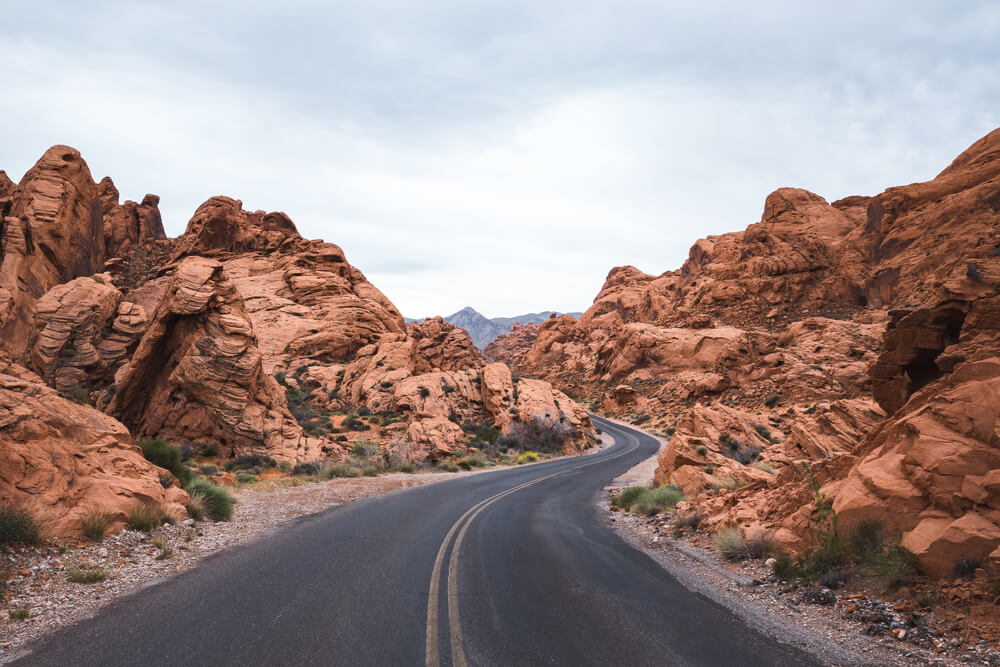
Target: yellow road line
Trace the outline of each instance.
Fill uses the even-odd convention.
[[[444,557],[452,537],[458,532],[449,562],[448,573],[448,605],[447,612],[450,630],[451,660],[453,667],[466,667],[466,662],[458,602],[457,566],[462,543],[467,530],[476,517],[490,505],[503,498],[527,487],[583,468],[614,460],[632,452],[639,447],[637,438],[635,446],[614,456],[600,459],[549,474],[496,494],[481,501],[465,512],[452,526],[443,541],[436,557],[432,573],[428,602],[426,634],[425,661],[426,667],[439,667],[440,663],[438,632],[439,632],[438,601],[440,594],[440,582]],[[629,439],[636,439],[631,434],[623,432]]]

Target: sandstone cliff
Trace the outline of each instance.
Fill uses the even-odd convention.
[[[960,560],[1000,559],[1000,518],[991,485],[995,468],[997,401],[995,278],[1000,250],[1000,133],[999,129],[975,143],[932,181],[889,189],[874,197],[852,197],[831,203],[808,191],[785,188],[768,195],[761,220],[743,231],[698,240],[682,268],[653,277],[630,267],[613,268],[591,308],[580,318],[553,318],[540,326],[530,351],[510,357],[522,371],[543,377],[608,412],[648,424],[672,436],[658,463],[657,480],[677,482],[707,515],[709,524],[735,523],[771,527],[784,546],[803,550],[811,541],[812,488],[801,463],[807,463],[840,514],[843,532],[865,517],[879,518],[896,531],[927,573],[945,575]]]

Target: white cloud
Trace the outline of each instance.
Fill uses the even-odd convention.
[[[997,34],[1000,12],[990,3],[964,3],[961,10],[929,3],[811,5],[784,3],[679,7],[650,2],[602,3],[335,3],[220,3],[193,13],[177,3],[154,6],[107,2],[83,10],[73,2],[47,18],[17,7],[0,31],[0,48],[5,54],[1,167],[16,179],[52,143],[68,143],[82,150],[96,177],[111,175],[127,199],[157,192],[169,233],[180,233],[197,204],[215,193],[241,198],[247,207],[286,210],[306,236],[334,241],[407,315],[445,314],[469,304],[491,315],[586,308],[612,266],[629,263],[653,273],[678,267],[697,237],[739,229],[758,219],[766,194],[778,186],[803,186],[831,199],[931,177],[975,139],[1000,124]]]

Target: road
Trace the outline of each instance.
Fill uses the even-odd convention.
[[[263,540],[213,556],[196,569],[150,587],[103,609],[98,615],[44,638],[17,664],[34,665],[485,665],[817,665],[807,654],[755,632],[729,610],[683,587],[651,558],[619,539],[596,505],[606,482],[655,452],[659,443],[640,432],[595,419],[599,426],[615,438],[615,444],[600,453],[473,475],[356,501],[294,522]]]

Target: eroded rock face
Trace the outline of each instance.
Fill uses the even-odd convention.
[[[653,277],[629,266],[613,269],[591,308],[577,321],[565,317],[542,324],[531,350],[516,362],[522,370],[546,378],[576,394],[602,400],[606,411],[646,422],[673,435],[660,459],[657,480],[681,483],[710,524],[731,523],[772,527],[785,547],[802,550],[811,544],[812,485],[801,464],[808,463],[827,497],[834,498],[845,534],[863,517],[881,518],[889,531],[899,529],[925,572],[947,574],[958,560],[1000,558],[999,522],[988,476],[995,467],[998,315],[993,313],[1000,249],[1000,129],[974,144],[933,180],[888,190],[875,197],[851,197],[831,204],[804,190],[780,189],[767,198],[761,220],[740,232],[698,240],[681,269]],[[763,476],[733,458],[722,438],[762,447],[759,467],[775,471]],[[719,474],[744,487],[730,491],[718,483]],[[772,443],[756,437],[757,427],[771,434]]]
[[[410,323],[407,327],[407,336],[415,341],[417,354],[428,362],[431,368],[445,370],[456,370],[466,368],[475,369],[482,365],[483,361],[466,330],[446,323],[441,317],[426,318],[423,322]]]
[[[510,332],[497,336],[483,351],[484,356],[494,361],[500,361],[516,367],[523,365],[525,358],[530,352],[538,336],[539,324],[531,323],[523,325],[516,321]]]
[[[181,261],[130,362],[119,370],[115,378],[116,390],[106,408],[111,414],[120,416],[138,438],[156,436],[185,441],[209,440],[219,442],[232,453],[263,452],[279,460],[296,461],[308,440],[287,409],[282,390],[273,378],[263,372],[262,359],[251,321],[236,289],[226,276],[219,261],[194,256]]]
[[[104,252],[106,258],[121,258],[130,250],[149,241],[167,240],[158,208],[159,197],[148,193],[139,204],[131,200],[119,205],[119,192],[110,178],[105,176],[97,186],[103,215]]]
[[[1000,435],[996,426],[1000,423],[1000,260],[980,257],[975,275],[961,269],[942,285],[936,304],[899,317],[886,336],[885,346],[873,371],[881,384],[876,396],[887,410],[895,410],[861,445],[858,462],[836,489],[835,507],[849,527],[865,517],[875,516],[904,531],[902,544],[915,553],[923,570],[936,576],[949,575],[960,560],[985,561],[1000,545],[1000,475]],[[887,377],[891,368],[896,370],[895,377]]]
[[[103,270],[104,256],[101,204],[88,167],[77,150],[64,146],[54,146],[26,173],[16,188],[5,187],[7,193],[0,202],[0,343],[8,352],[19,358],[25,354],[36,300],[54,286],[80,276],[90,275]]]
[[[136,502],[158,502],[177,517],[184,517],[187,494],[175,485],[165,489],[160,482],[161,470],[145,460],[123,424],[97,410],[62,398],[36,375],[0,356],[0,500],[25,507],[41,522],[45,530],[53,534],[80,534],[82,518],[91,511],[112,513],[118,526],[124,524]]]

